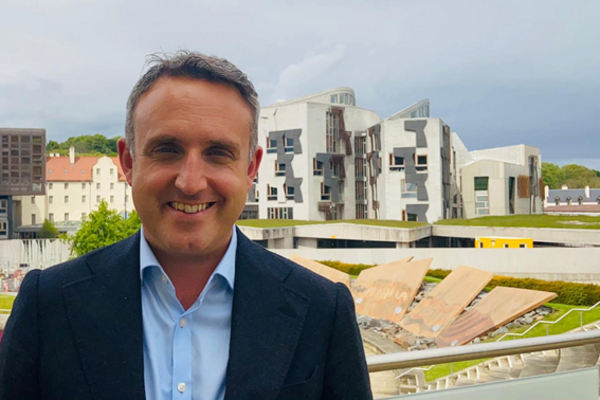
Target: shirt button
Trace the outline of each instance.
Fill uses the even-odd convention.
[[[185,318],[181,318],[180,320],[180,324],[179,322],[181,328],[184,328],[187,324],[187,320]]]
[[[177,388],[180,393],[184,393],[186,389],[186,384],[184,383],[179,383],[177,387]]]
[[[168,281],[167,277],[164,275],[162,275],[162,279],[164,283],[167,283]]]

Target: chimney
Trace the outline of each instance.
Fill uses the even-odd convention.
[[[590,187],[586,185],[585,188],[585,196],[586,198],[590,198]]]
[[[544,189],[544,194],[545,194],[544,198],[547,199],[549,196],[549,190],[550,190],[548,185],[546,185]]]
[[[69,149],[70,164],[73,165],[75,164],[75,150],[74,146],[71,146]]]
[[[562,185],[561,189],[564,190],[568,190],[568,186],[566,185]]]

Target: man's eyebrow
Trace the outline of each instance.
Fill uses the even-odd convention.
[[[232,141],[225,140],[219,139],[208,140],[208,145],[211,146],[215,146],[224,148],[229,150],[237,154],[239,150],[239,145],[236,143]]]
[[[180,138],[177,137],[172,135],[166,134],[164,135],[159,135],[152,138],[148,140],[145,147],[147,148],[151,148],[159,144],[168,143],[170,143],[180,145],[182,144]]]

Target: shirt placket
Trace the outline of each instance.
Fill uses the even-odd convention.
[[[193,375],[192,370],[193,364],[191,347],[192,345],[192,331],[190,321],[191,314],[188,310],[178,316],[175,322],[172,353],[173,355],[173,363],[172,400],[192,400],[192,391]]]

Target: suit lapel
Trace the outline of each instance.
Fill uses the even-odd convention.
[[[63,288],[63,295],[80,360],[94,400],[123,399],[134,400],[145,399],[143,353],[143,333],[141,299],[141,287],[139,271],[139,253],[140,233],[107,249],[101,250],[89,256],[87,262],[91,273],[90,277]]]
[[[229,363],[228,362],[225,400],[259,399],[264,400],[275,399],[280,390],[295,352],[297,343],[301,333],[309,303],[307,299],[285,287],[284,281],[291,271],[287,265],[278,262],[274,256],[250,241],[238,230],[238,246],[236,256],[236,264]]]

